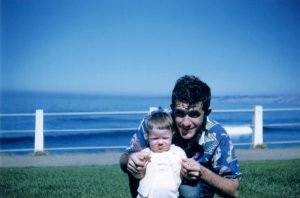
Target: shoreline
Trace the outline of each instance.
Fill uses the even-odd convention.
[[[120,157],[123,152],[103,152],[105,153],[79,154],[72,153],[66,154],[49,154],[37,156],[33,155],[0,155],[0,168],[7,167],[46,167],[69,166],[108,165],[118,165]],[[289,148],[259,149],[236,149],[236,154],[239,161],[254,160],[281,160],[300,159],[300,147],[293,148]]]

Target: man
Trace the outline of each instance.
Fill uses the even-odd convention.
[[[211,111],[210,106],[211,93],[208,85],[195,76],[189,76],[185,75],[177,80],[172,93],[171,115],[175,123],[175,133],[173,139],[174,144],[184,149],[189,159],[183,160],[181,174],[184,179],[179,189],[180,197],[213,197],[215,193],[227,197],[238,197],[239,177],[241,175],[238,163],[234,151],[232,143],[227,133],[223,127],[215,121],[211,121],[208,117]],[[138,181],[144,173],[146,168],[146,160],[149,156],[142,155],[139,151],[148,146],[147,135],[147,130],[144,119],[141,124],[138,131],[134,135],[130,146],[125,153],[121,156],[120,163],[121,167],[124,172],[128,173],[131,193],[133,197],[136,197],[136,190]]]

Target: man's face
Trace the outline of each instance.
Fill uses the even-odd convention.
[[[188,108],[188,104],[179,102],[176,102],[176,107],[175,105],[174,113],[175,123],[179,133],[183,139],[187,140],[192,139],[195,135],[198,129],[199,128],[200,128],[203,123],[204,118],[206,113],[202,110],[203,106],[202,102],[200,102]]]
[[[149,143],[150,149],[154,152],[161,153],[169,150],[172,142],[172,131],[167,129],[159,129],[154,127],[154,128],[149,131]]]

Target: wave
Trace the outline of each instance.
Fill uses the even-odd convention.
[[[252,132],[253,131],[251,126],[249,125],[224,125],[224,127],[228,134],[233,136],[244,135],[250,135]]]
[[[299,105],[300,103],[300,95],[291,95],[273,96],[269,95],[271,96],[219,96],[213,97],[212,101],[213,100],[214,100],[217,102],[238,103],[244,103],[263,104],[288,104]]]

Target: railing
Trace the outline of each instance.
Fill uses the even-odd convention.
[[[121,149],[127,147],[122,145],[118,146],[108,146],[86,147],[74,147],[52,148],[44,148],[44,133],[55,132],[73,132],[84,131],[88,132],[115,131],[126,131],[130,130],[133,131],[138,129],[136,128],[112,128],[90,129],[64,129],[48,130],[44,130],[44,116],[72,116],[77,115],[82,116],[97,115],[143,115],[147,113],[147,111],[133,111],[111,112],[71,112],[49,113],[44,113],[44,111],[39,109],[34,113],[14,113],[0,114],[0,117],[18,117],[35,116],[35,130],[4,130],[0,131],[0,133],[8,133],[12,132],[19,133],[34,133],[34,149],[4,149],[0,150],[0,152],[13,152],[28,151],[41,152],[55,150],[74,150],[81,149],[79,150],[96,149],[110,149],[119,148]],[[261,106],[255,106],[255,109],[232,109],[214,110],[214,113],[253,113],[252,122],[249,126],[252,131],[252,143],[236,143],[239,145],[247,145],[252,144],[254,148],[260,146],[267,143],[263,141],[263,127],[290,126],[300,126],[300,123],[290,123],[268,124],[263,124],[263,112],[270,112],[293,111],[300,111],[300,108],[285,108],[269,109],[265,109]],[[268,144],[297,143],[300,143],[300,140],[295,140],[293,141],[286,141],[268,142]]]

